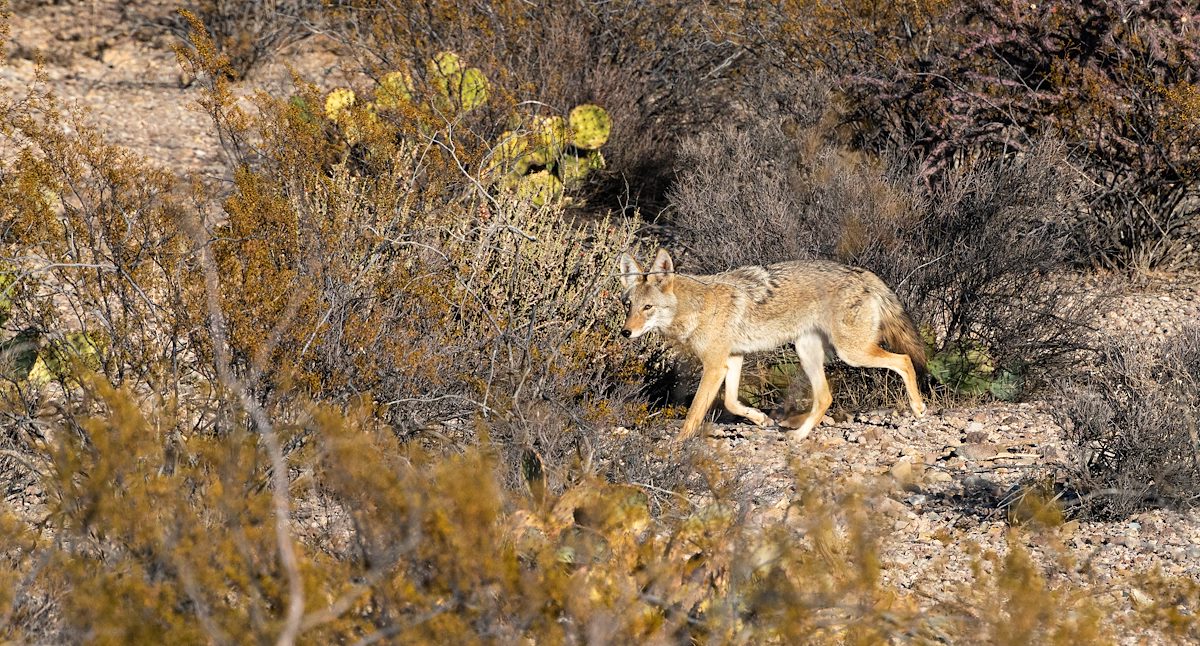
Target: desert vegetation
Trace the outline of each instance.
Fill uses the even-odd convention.
[[[1102,335],[1112,303],[1095,279],[1195,273],[1200,232],[1200,13],[1183,0],[1048,3],[756,1],[719,6],[686,0],[345,2],[186,2],[167,15],[122,5],[121,18],[170,40],[188,94],[218,140],[224,177],[188,173],[116,144],[55,89],[41,61],[33,81],[0,93],[0,481],[0,638],[17,643],[909,643],[1099,643],[1200,638],[1195,579],[1141,572],[1133,609],[1066,571],[1086,569],[1059,536],[1068,523],[1119,523],[1150,509],[1186,514],[1200,502],[1200,331],[1185,325],[1157,345]],[[934,496],[905,466],[875,479],[829,467],[824,445],[779,445],[783,499],[764,504],[752,456],[719,439],[670,444],[694,385],[695,365],[655,339],[622,341],[617,256],[668,246],[690,274],[806,257],[868,267],[895,289],[927,341],[933,407],[960,410],[1003,402],[1042,402],[1052,409],[1067,455],[1033,465],[1010,490],[958,516],[1004,518],[1005,532],[992,547],[961,538],[953,522],[920,540],[961,555],[962,581],[934,596],[899,582],[886,558],[897,496]],[[743,394],[761,408],[786,409],[807,395],[793,359],[784,352],[755,357]],[[840,367],[831,375],[840,415],[893,406],[901,396],[895,377]],[[254,86],[255,69],[319,49],[335,59],[351,84],[293,72],[286,93]],[[44,3],[17,0],[7,11],[32,11]]]

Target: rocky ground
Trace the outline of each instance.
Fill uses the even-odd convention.
[[[829,418],[799,447],[789,446],[777,431],[741,425],[719,425],[709,444],[728,453],[731,467],[752,475],[756,515],[781,514],[792,494],[789,460],[798,450],[829,476],[881,487],[887,492],[879,505],[889,524],[883,537],[883,577],[934,601],[943,602],[970,576],[968,545],[1004,552],[1011,517],[1005,506],[1019,485],[1077,459],[1054,420],[1049,401],[935,409],[922,419],[888,411],[867,412],[838,423]],[[136,15],[110,2],[51,4],[16,2],[6,62],[0,69],[0,94],[16,97],[34,78],[36,51],[42,54],[50,87],[69,105],[87,109],[87,119],[108,131],[110,138],[177,172],[195,173],[218,182],[228,174],[207,117],[195,107],[199,89],[183,84],[168,37],[146,27],[169,12],[173,4],[148,1]],[[1137,575],[1157,571],[1167,576],[1200,577],[1200,515],[1152,510],[1117,522],[1071,521],[1053,528],[1018,534],[1052,578],[1102,590],[1120,616],[1155,601],[1136,586]],[[1086,288],[1113,294],[1096,339],[1101,344],[1170,338],[1185,324],[1200,320],[1200,276],[1158,275],[1127,278],[1092,276],[1081,279]],[[240,88],[287,87],[290,63],[319,84],[336,85],[351,73],[336,68],[329,50],[307,41],[255,70]],[[1123,631],[1127,643],[1156,643],[1166,638]]]
[[[718,450],[727,449],[735,468],[751,475],[756,513],[766,516],[782,514],[793,494],[791,460],[802,451],[805,464],[828,477],[889,492],[879,506],[889,525],[881,535],[884,579],[916,592],[933,602],[951,603],[960,585],[969,584],[973,547],[1005,553],[1009,528],[1024,522],[1017,497],[1034,480],[1053,480],[1055,473],[1081,460],[1052,414],[1052,400],[1019,403],[991,403],[968,407],[934,408],[923,418],[888,410],[861,413],[839,423],[828,417],[801,446],[790,446],[779,431],[740,424],[719,424],[709,442]],[[1200,513],[1153,510],[1114,522],[1078,520],[1013,534],[1034,556],[1051,581],[1064,581],[1103,592],[1098,601],[1115,610],[1112,626],[1124,644],[1173,643],[1166,636],[1146,634],[1126,623],[1137,610],[1161,602],[1140,588],[1141,578],[1151,574],[1200,580]],[[1083,288],[1104,292],[1107,304],[1095,337],[1098,345],[1129,343],[1154,348],[1179,332],[1182,326],[1200,321],[1200,275],[1145,275],[1133,279],[1099,276],[1080,278]]]
[[[793,494],[791,459],[801,450],[805,467],[828,478],[888,492],[874,503],[884,517],[881,535],[883,579],[940,604],[952,604],[961,585],[970,585],[973,555],[989,550],[1004,554],[1011,527],[1025,524],[1029,530],[1012,533],[1033,555],[1051,582],[1063,580],[1105,592],[1099,601],[1117,610],[1114,627],[1124,643],[1170,643],[1123,624],[1138,607],[1155,601],[1138,588],[1138,577],[1155,573],[1168,577],[1200,578],[1200,514],[1153,510],[1117,522],[1071,521],[1044,528],[1024,516],[1018,500],[1027,485],[1075,459],[1044,401],[935,410],[922,419],[886,410],[860,415],[841,423],[828,419],[799,447],[789,447],[779,432],[743,425],[721,425],[709,442],[726,448],[747,481],[756,483],[753,494],[757,515],[781,517]]]

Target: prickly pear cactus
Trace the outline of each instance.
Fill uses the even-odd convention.
[[[470,111],[482,105],[487,101],[489,85],[482,71],[478,68],[463,69],[460,58],[452,52],[442,51],[427,63],[429,79],[437,93],[434,102],[436,108],[444,112],[449,112],[455,110]]]
[[[533,163],[547,166],[555,163],[567,144],[568,134],[566,122],[561,116],[544,116],[535,118],[533,126],[533,141],[530,147],[538,157]]]
[[[548,170],[542,170],[522,177],[516,187],[516,193],[519,197],[530,200],[536,207],[556,203],[562,198],[563,188],[562,182]]]
[[[435,79],[439,78],[448,79],[455,77],[461,72],[461,67],[460,58],[453,52],[447,51],[443,51],[434,56],[428,63],[428,68],[430,73],[430,77]]]
[[[597,105],[589,104],[583,104],[572,109],[569,116],[571,143],[578,148],[586,150],[596,150],[606,143],[611,133],[612,122],[606,110]]]
[[[481,106],[488,100],[488,82],[482,71],[478,68],[469,68],[462,73],[456,98],[458,103],[464,111],[469,111]]]
[[[592,150],[583,156],[569,155],[563,155],[557,168],[558,174],[567,188],[575,188],[579,186],[590,172],[604,167],[605,161],[600,151]]]
[[[515,115],[510,127],[497,142],[486,170],[487,181],[500,191],[513,191],[539,205],[562,201],[564,189],[577,189],[590,173],[604,167],[606,161],[598,149],[607,141],[611,132],[611,119],[604,109],[596,105],[586,104],[575,107],[566,119],[556,115],[529,117]]]
[[[83,332],[69,332],[60,339],[47,339],[40,333],[30,328],[0,344],[0,373],[13,380],[40,386],[54,380],[67,378],[75,367],[93,371],[100,369],[100,346],[92,336]]]
[[[531,165],[528,153],[528,142],[525,136],[509,131],[505,131],[500,136],[485,170],[485,174],[492,181],[499,178],[500,174],[507,173],[517,176],[525,175]]]
[[[382,109],[393,109],[412,101],[415,90],[413,79],[410,73],[402,70],[388,73],[381,78],[375,95],[375,104]]]

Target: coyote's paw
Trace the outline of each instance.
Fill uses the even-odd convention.
[[[796,444],[806,439],[811,431],[807,430],[794,429],[785,431],[785,436],[788,443]]]
[[[776,426],[777,424],[772,418],[760,411],[755,410],[750,412],[744,416],[757,426],[762,427],[767,427]]]
[[[927,405],[923,402],[916,402],[911,404],[911,409],[915,417],[923,417],[927,411]]]

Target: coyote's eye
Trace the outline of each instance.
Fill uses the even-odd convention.
[[[647,304],[642,308],[644,312],[645,311],[652,309],[653,305],[651,304]]]

